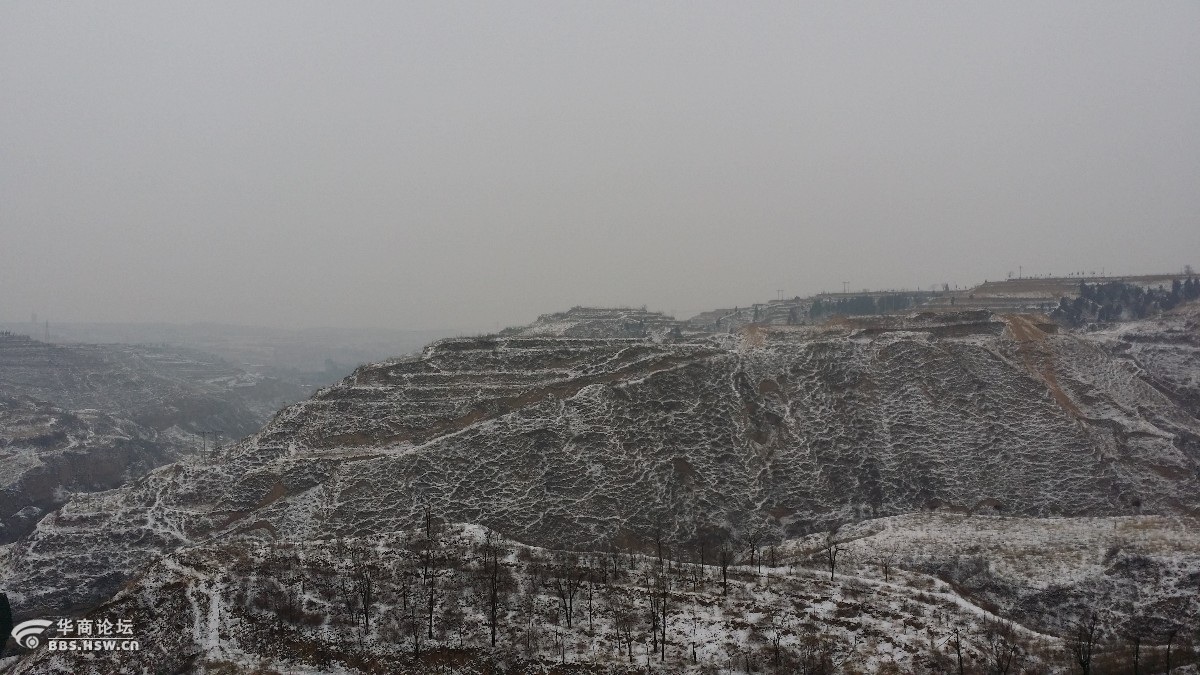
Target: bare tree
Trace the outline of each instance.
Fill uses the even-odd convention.
[[[809,634],[804,637],[799,646],[796,657],[797,672],[814,675],[825,675],[835,671],[834,658],[835,642],[831,639],[814,634]]]
[[[652,595],[656,592],[659,596],[659,601],[658,605],[660,614],[658,623],[660,632],[659,640],[660,654],[660,662],[665,662],[666,649],[667,643],[667,630],[669,587],[669,581],[667,577],[660,574],[656,581],[655,587],[652,591]]]
[[[1171,651],[1174,640],[1179,631],[1179,624],[1171,623],[1166,632],[1166,650],[1165,654],[1166,658],[1166,671],[1167,675],[1170,675],[1172,667],[1171,660]]]
[[[985,658],[989,673],[993,675],[1006,675],[1015,670],[1019,671],[1024,655],[1018,643],[1015,629],[1010,622],[1002,620],[985,622],[979,642],[979,647]]]
[[[580,568],[578,557],[573,554],[561,554],[555,567],[555,574],[550,578],[549,582],[560,602],[567,628],[573,628],[573,619],[574,599],[583,584],[586,577],[585,571]]]
[[[1133,675],[1139,675],[1140,663],[1140,657],[1141,635],[1136,633],[1130,636],[1130,641],[1132,645],[1133,671]]]
[[[1089,619],[1079,625],[1074,636],[1070,642],[1069,647],[1074,660],[1079,667],[1082,675],[1090,675],[1092,662],[1099,632],[1098,616],[1093,612]]]
[[[958,675],[964,675],[964,667],[962,651],[962,643],[961,632],[959,628],[955,627],[950,639],[950,643],[953,647],[956,655]]]
[[[783,672],[783,657],[782,638],[788,624],[785,612],[780,608],[771,607],[766,616],[771,632],[769,638],[773,670],[777,673]]]
[[[727,596],[728,588],[728,569],[732,561],[733,555],[732,547],[727,542],[723,543],[718,552],[718,558],[722,576],[722,594]]]
[[[408,604],[409,609],[406,615],[404,623],[405,627],[411,638],[412,657],[415,662],[419,662],[421,657],[421,648],[423,643],[424,635],[421,618],[418,612],[418,600],[415,596],[412,602]]]
[[[612,559],[612,555],[605,553],[601,553],[598,555],[598,559],[600,574],[600,584],[607,586],[609,582],[609,577],[610,571],[614,566]]]
[[[498,617],[500,601],[501,583],[500,565],[499,561],[501,550],[493,541],[492,533],[488,530],[483,547],[483,576],[486,587],[487,609],[487,623],[489,628],[491,646],[495,647],[497,643]]]
[[[361,608],[364,630],[370,632],[371,609],[374,598],[377,578],[379,574],[378,566],[371,560],[369,551],[360,547],[354,547],[351,551],[352,568],[351,573],[353,591],[357,594]]]
[[[410,601],[415,602],[413,598],[413,593],[416,577],[416,573],[409,569],[405,569],[401,568],[396,575],[399,587],[401,602],[402,600],[401,608],[403,612],[408,612]]]
[[[588,626],[588,632],[589,636],[593,635],[594,627],[593,619],[594,617],[594,609],[593,598],[595,587],[594,577],[592,573],[587,574],[587,604]]]
[[[823,548],[830,574],[830,581],[834,580],[836,561],[838,554],[846,550],[840,546],[840,542],[837,537],[838,526],[835,526],[826,533],[823,545]]]
[[[612,617],[612,621],[616,638],[618,658],[623,645],[626,649],[628,661],[633,662],[632,646],[633,642],[633,627],[636,615],[631,603],[624,591],[614,586],[609,586],[605,588],[606,604]]]
[[[457,635],[458,648],[462,649],[464,645],[464,631],[466,624],[466,614],[459,600],[457,598],[452,602],[444,603],[443,609],[441,615],[441,626],[445,637],[452,633]]]
[[[652,653],[657,653],[659,649],[659,637],[660,633],[659,628],[660,612],[659,605],[660,599],[659,595],[655,592],[653,587],[656,582],[648,578],[645,583],[648,592],[650,629]]]
[[[336,584],[337,589],[350,622],[357,625],[361,610],[361,597],[359,594],[353,574],[353,572],[348,573],[344,568],[339,570]]]
[[[440,572],[431,570],[425,578],[425,593],[427,604],[427,631],[429,639],[433,639],[434,616],[438,600],[440,596],[438,588],[438,580],[441,576]]]
[[[421,507],[422,529],[411,542],[411,546],[415,548],[419,561],[421,582],[423,586],[423,598],[425,606],[426,633],[429,639],[434,638],[434,618],[439,597],[438,580],[444,574],[435,568],[441,565],[443,552],[438,534],[438,523],[430,505],[426,504]]]
[[[746,536],[746,540],[750,561],[752,567],[756,566],[757,554],[758,546],[765,536],[767,532],[766,528],[761,526],[757,526],[750,531]]]
[[[890,582],[890,572],[899,553],[899,546],[894,543],[883,547],[878,555],[877,560],[882,570],[886,582]]]
[[[423,577],[428,577],[430,568],[437,554],[436,523],[431,506],[427,504],[422,507],[423,535],[414,542],[417,546],[421,563]]]

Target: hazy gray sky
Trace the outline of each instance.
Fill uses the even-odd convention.
[[[214,321],[288,326],[349,325],[494,328],[579,304],[643,304],[680,314],[829,289],[963,283],[1001,278],[1020,264],[1028,272],[1176,270],[1200,257],[1200,2],[722,2],[372,3],[228,2],[30,2],[0,4],[0,319],[25,319],[32,310],[55,321]]]

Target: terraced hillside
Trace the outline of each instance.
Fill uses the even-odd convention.
[[[238,438],[258,430],[263,420],[277,410],[279,402],[304,396],[304,390],[292,384],[246,372],[214,356],[193,350],[143,345],[107,344],[50,344],[15,335],[0,336],[0,385],[5,391],[53,402],[68,409],[96,409],[125,416],[140,424],[162,430],[174,425],[188,431],[225,428],[230,438]]]
[[[42,517],[62,504],[71,492],[90,492],[115,488],[129,479],[177,458],[179,439],[167,439],[153,430],[94,409],[72,412],[29,397],[6,396],[0,399],[0,499],[0,542],[12,541],[29,532]]]
[[[211,432],[220,430],[225,439],[238,439],[259,429],[281,398],[299,398],[303,389],[274,379],[245,373],[214,357],[204,354],[153,347],[120,345],[51,345],[19,336],[0,334],[0,465],[0,543],[10,542],[29,532],[41,517],[59,507],[73,493],[113,489],[151,469],[197,451],[217,440]]]
[[[415,526],[426,505],[446,520],[482,524],[523,543],[584,549],[643,545],[659,539],[680,546],[715,545],[739,536],[769,543],[847,522],[929,509],[1031,516],[1108,516],[1144,513],[1194,515],[1200,505],[1200,422],[1190,401],[1165,388],[1163,376],[1134,357],[1128,334],[1051,334],[1035,318],[982,316],[920,317],[875,329],[853,324],[814,329],[750,327],[739,335],[651,339],[498,336],[445,340],[430,346],[420,357],[365,366],[344,381],[280,412],[267,426],[214,463],[178,462],[113,493],[77,497],[9,550],[5,585],[21,591],[14,603],[23,614],[81,608],[106,597],[147,560],[178,547],[242,537],[294,541],[338,537],[371,537]],[[1157,347],[1174,380],[1192,382],[1200,368],[1200,350],[1171,333],[1194,331],[1194,317],[1180,315],[1142,326],[1142,333],[1167,335]]]
[[[545,336],[587,338],[610,338],[614,337],[645,338],[677,336],[684,324],[662,313],[639,309],[619,308],[593,308],[576,306],[567,311],[542,315],[531,325],[505,329],[500,336]]]

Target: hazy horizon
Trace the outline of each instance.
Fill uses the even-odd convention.
[[[1110,274],[1171,272],[1200,262],[1200,165],[1200,48],[1197,3],[784,4],[680,3],[203,3],[123,2],[105,5],[9,3],[0,8],[0,238],[0,320],[20,322],[34,312],[51,322],[204,323],[285,328],[350,327],[414,330],[491,330],[578,305],[646,306],[685,318],[705,310],[831,290],[975,284],[1023,269],[1024,275],[1106,270]]]
[[[502,329],[528,325],[536,316],[512,322],[495,321],[492,325],[439,326],[423,328],[362,324],[352,324],[341,326],[331,324],[287,325],[221,321],[217,320],[137,320],[133,321],[91,320],[78,321],[65,317],[49,317],[33,311],[30,316],[37,319],[37,331],[42,331],[44,322],[49,322],[51,326],[140,327],[207,327],[229,329],[265,330],[283,333],[328,331],[467,334],[486,334]],[[763,295],[757,298],[748,298],[743,302],[708,306],[684,313],[647,305],[619,304],[576,304],[538,311],[536,315],[562,313],[577,306],[613,309],[645,309],[670,315],[679,320],[687,320],[710,310],[746,307],[775,300],[779,297]],[[1182,275],[1182,270],[1132,270],[1125,273],[1109,271],[1102,277],[1102,269],[1056,275],[1027,272],[1023,278],[1063,277],[1078,273],[1079,280],[1091,284],[1118,277]],[[941,288],[940,283],[919,288],[912,286],[885,285],[877,287],[847,288],[850,295],[863,292],[937,290]],[[0,328],[25,328],[31,318],[0,316]],[[823,288],[819,290],[786,294],[784,298],[817,296],[826,293],[837,294],[843,291],[838,288]],[[952,290],[964,290],[989,281],[1003,281],[1009,276],[978,280],[973,283],[951,285]],[[1012,272],[1012,279],[1019,278],[1017,272]]]

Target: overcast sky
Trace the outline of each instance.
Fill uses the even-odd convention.
[[[1200,258],[1200,2],[720,2],[380,2],[30,2],[0,3],[0,319],[25,320],[33,310],[52,321],[212,321],[293,327],[326,325],[492,329],[579,304],[645,305],[680,315],[827,289],[972,283],[1014,272],[1173,271]]]

